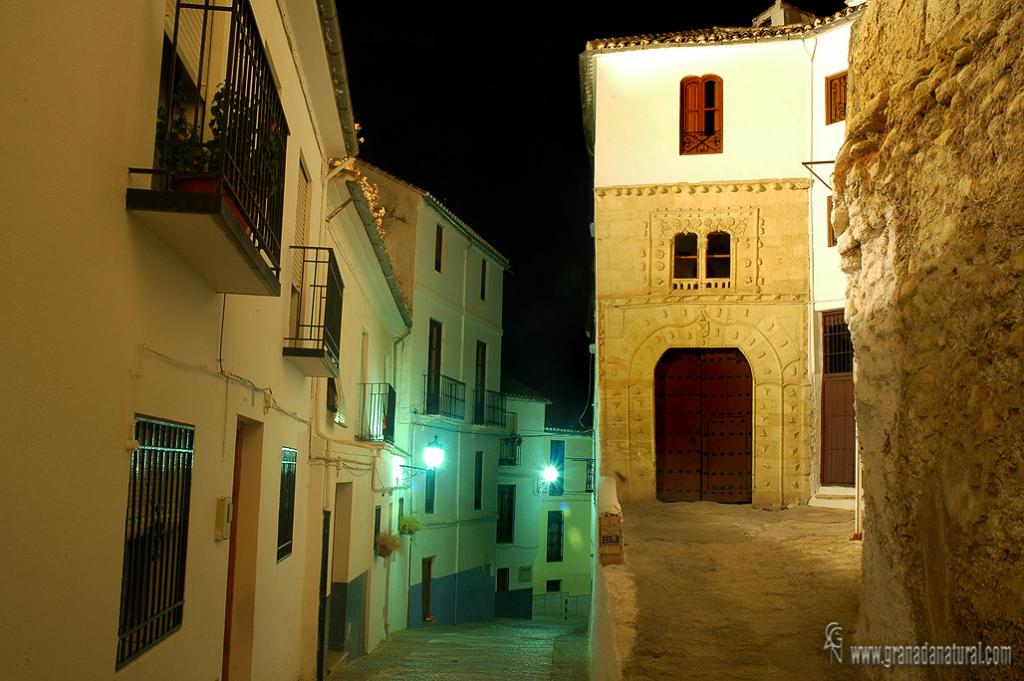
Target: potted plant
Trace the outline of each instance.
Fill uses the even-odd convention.
[[[388,558],[396,551],[402,551],[402,539],[396,534],[389,532],[381,532],[376,535],[375,541],[376,551],[377,555],[383,558]]]
[[[400,534],[410,536],[414,534],[418,531],[424,528],[424,524],[415,517],[410,515],[406,515],[401,517],[398,525]]]
[[[170,188],[175,191],[195,193],[215,193],[223,157],[229,117],[233,128],[249,134],[250,139],[238,142],[238,148],[252,150],[256,179],[253,185],[267,188],[269,197],[281,190],[282,178],[280,173],[285,152],[274,123],[263,135],[258,132],[257,118],[258,114],[252,103],[241,97],[232,98],[230,89],[222,84],[214,95],[210,106],[208,126],[212,135],[205,141],[201,125],[194,124],[186,115],[186,100],[180,88],[175,90],[169,113],[163,106],[158,112],[157,147],[161,167],[172,172]],[[230,193],[222,187],[222,193],[240,224],[251,234],[250,226]]]

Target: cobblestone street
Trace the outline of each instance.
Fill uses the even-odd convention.
[[[648,502],[623,504],[626,562],[609,570],[609,589],[620,598],[618,633],[631,653],[625,661],[624,681],[708,680],[805,681],[848,680],[857,678],[855,668],[831,665],[823,648],[825,627],[832,620],[842,624],[847,643],[855,641],[861,552],[861,543],[849,541],[853,520],[853,512],[802,506],[779,512],[756,510],[747,505]]]
[[[423,628],[397,632],[373,653],[338,668],[327,679],[333,681],[587,681],[588,650],[587,622],[584,618],[564,621],[552,617],[533,620],[498,620],[493,623]]]

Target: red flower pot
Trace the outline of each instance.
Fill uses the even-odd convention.
[[[212,194],[216,192],[217,181],[215,177],[182,175],[173,177],[171,181],[171,188],[176,192]],[[226,189],[222,189],[222,194],[234,215],[250,237],[253,232],[238,206]]]

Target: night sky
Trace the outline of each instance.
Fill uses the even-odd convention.
[[[548,410],[549,424],[574,427],[588,400],[589,322],[592,293],[592,172],[584,141],[579,92],[578,57],[588,39],[723,26],[749,26],[752,18],[771,5],[771,0],[725,0],[714,3],[648,3],[568,2],[500,4],[337,0],[355,114],[365,139],[359,155],[372,163],[431,192],[510,259],[513,271],[504,282],[503,370],[555,400]],[[793,3],[822,17],[843,8],[843,0],[817,0]],[[589,428],[589,410],[582,421]]]

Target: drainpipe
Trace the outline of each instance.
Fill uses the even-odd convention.
[[[816,349],[815,298],[815,261],[814,224],[814,196],[815,184],[812,178],[808,198],[808,218],[809,278],[809,296],[807,316],[808,322],[807,340],[808,344],[808,366],[812,377],[816,375],[815,367]],[[814,64],[819,39],[816,35],[813,39],[813,48],[808,52],[808,40],[803,40],[802,45],[808,60],[808,80],[811,84],[809,103],[809,154],[807,158],[815,159],[814,134]],[[820,387],[811,392],[815,397],[815,412],[818,416],[819,432],[821,423],[821,392]],[[812,496],[816,493],[819,486],[821,471],[818,463],[818,481],[812,477],[810,487]],[[818,458],[820,463],[820,444]],[[811,446],[811,452],[817,449]]]

